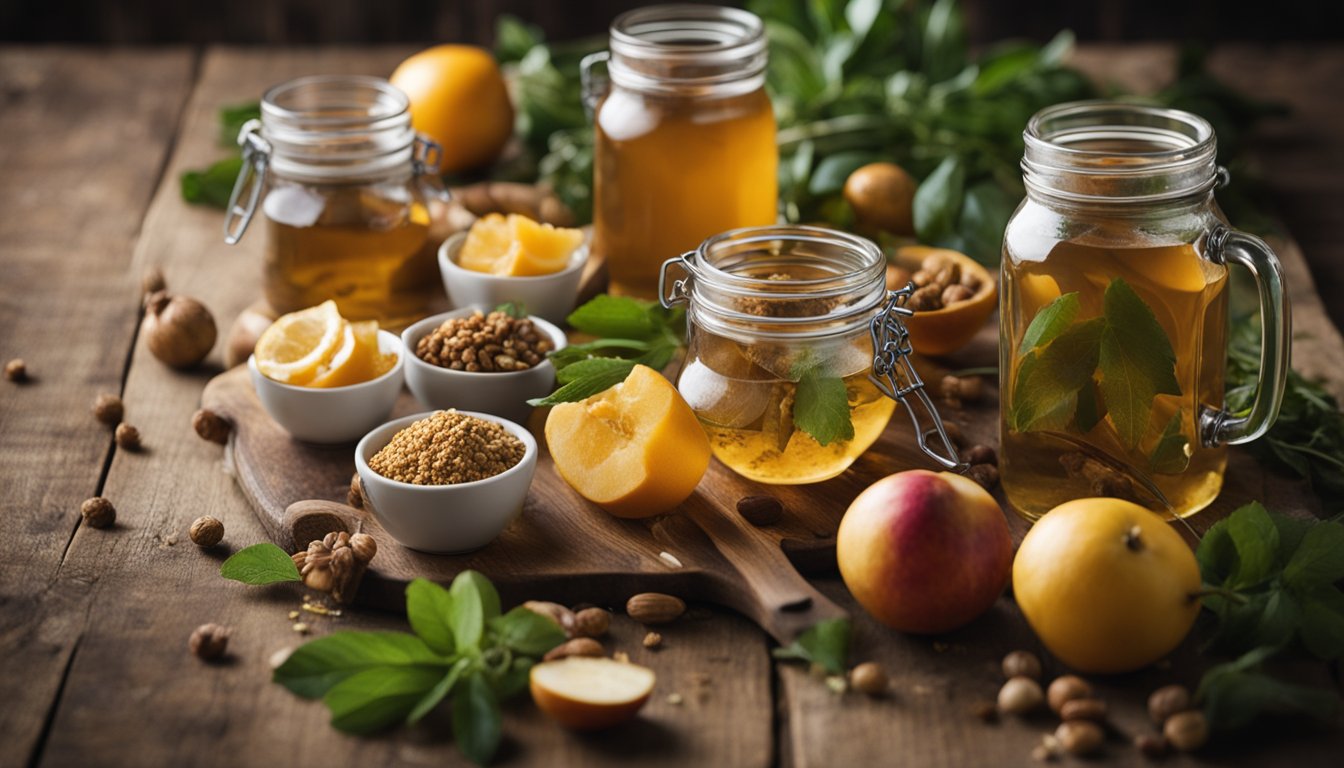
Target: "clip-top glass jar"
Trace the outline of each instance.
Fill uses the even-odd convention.
[[[604,255],[615,290],[648,296],[656,287],[663,253],[686,251],[713,234],[735,228],[771,224],[777,220],[777,154],[774,115],[765,87],[766,40],[761,19],[740,9],[690,5],[664,5],[632,10],[616,18],[610,30],[610,51],[584,59],[585,91],[592,97],[606,91],[595,111],[594,252]],[[607,83],[596,74],[599,62],[606,62]]]
[[[394,329],[422,316],[439,283],[434,258],[436,219],[430,206],[443,192],[425,171],[435,166],[436,145],[417,137],[411,126],[408,98],[382,78],[355,76],[308,76],[269,88],[261,101],[261,119],[247,122],[239,136],[245,162],[234,188],[225,225],[226,242],[238,242],[259,204],[266,223],[264,288],[267,301],[276,312],[285,313],[334,299],[344,317],[353,320],[375,319]]]
[[[704,426],[717,459],[741,475],[763,483],[800,484],[822,481],[840,474],[881,436],[899,399],[912,418],[920,447],[946,469],[961,467],[936,410],[909,361],[910,345],[901,316],[912,314],[902,306],[911,289],[889,292],[885,288],[885,256],[873,242],[854,235],[818,227],[774,226],[733,230],[705,240],[698,249],[663,263],[659,289],[663,306],[687,304],[688,351],[678,379],[678,389]],[[916,412],[921,409],[933,426],[926,433]],[[933,437],[942,454],[926,441]],[[684,275],[672,280],[674,267]],[[831,406],[842,402],[844,414]]]
[[[1121,497],[1167,514],[1186,517],[1211,503],[1221,489],[1228,445],[1252,440],[1265,432],[1276,417],[1288,369],[1290,316],[1276,258],[1263,240],[1229,229],[1213,197],[1226,173],[1216,166],[1216,138],[1208,121],[1183,111],[1119,103],[1083,102],[1050,107],[1033,116],[1026,129],[1023,168],[1027,197],[1006,228],[1001,286],[1001,482],[1011,504],[1031,520],[1065,500],[1093,496]],[[1228,263],[1245,265],[1258,283],[1262,324],[1262,369],[1255,402],[1248,415],[1223,411],[1228,321]]]

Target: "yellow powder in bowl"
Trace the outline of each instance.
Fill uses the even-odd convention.
[[[463,414],[455,410],[445,410],[415,422],[395,434],[390,442],[367,461],[369,467],[380,475],[396,481],[420,485],[449,485],[477,481],[498,475],[519,463],[525,454],[525,444],[498,423]]]

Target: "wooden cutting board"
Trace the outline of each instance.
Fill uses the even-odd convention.
[[[398,546],[370,514],[344,505],[354,468],[353,446],[319,447],[295,441],[268,417],[254,393],[245,365],[216,376],[203,391],[203,406],[229,419],[235,425],[225,451],[239,485],[274,541],[291,552],[331,530],[358,528],[378,539],[378,553],[360,591],[359,602],[401,611],[405,584],[419,576],[446,583],[463,569],[476,569],[494,580],[506,602],[536,599],[621,606],[633,593],[657,591],[728,606],[751,619],[783,644],[817,621],[844,615],[844,611],[812,588],[796,569],[812,572],[834,567],[834,535],[849,501],[873,481],[902,469],[933,466],[916,447],[908,414],[898,407],[883,437],[846,472],[831,481],[805,486],[767,486],[742,478],[714,460],[695,494],[671,514],[648,520],[623,520],[610,516],[575,493],[557,474],[540,436],[545,412],[534,413],[530,426],[542,448],[535,477],[522,513],[494,542],[471,554],[429,555]],[[784,503],[784,518],[776,525],[756,528],[735,512],[738,499],[755,494],[771,494]],[[992,395],[970,412],[958,414],[970,436],[984,443],[998,409]],[[393,417],[425,410],[404,392]],[[942,371],[930,366],[923,374],[936,383]]]

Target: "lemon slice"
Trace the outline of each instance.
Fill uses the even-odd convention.
[[[329,300],[317,306],[282,316],[263,333],[255,348],[256,363],[262,374],[274,380],[289,384],[304,385],[316,378],[322,366],[331,361],[345,340],[348,323],[342,319],[334,301]]]
[[[391,357],[395,363],[395,355],[385,356],[379,354],[377,321],[349,323],[342,344],[329,364],[321,369],[309,386],[323,388],[346,386],[373,380],[392,368],[383,364],[383,357]]]

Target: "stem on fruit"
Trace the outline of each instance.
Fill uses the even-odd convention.
[[[1143,547],[1143,543],[1141,539],[1141,529],[1139,525],[1135,525],[1126,532],[1124,541],[1127,548],[1135,552],[1140,551]]]
[[[1210,596],[1218,596],[1231,601],[1239,605],[1243,605],[1249,602],[1249,598],[1242,594],[1225,588],[1205,586],[1201,590],[1190,595],[1190,599],[1197,600]]]

